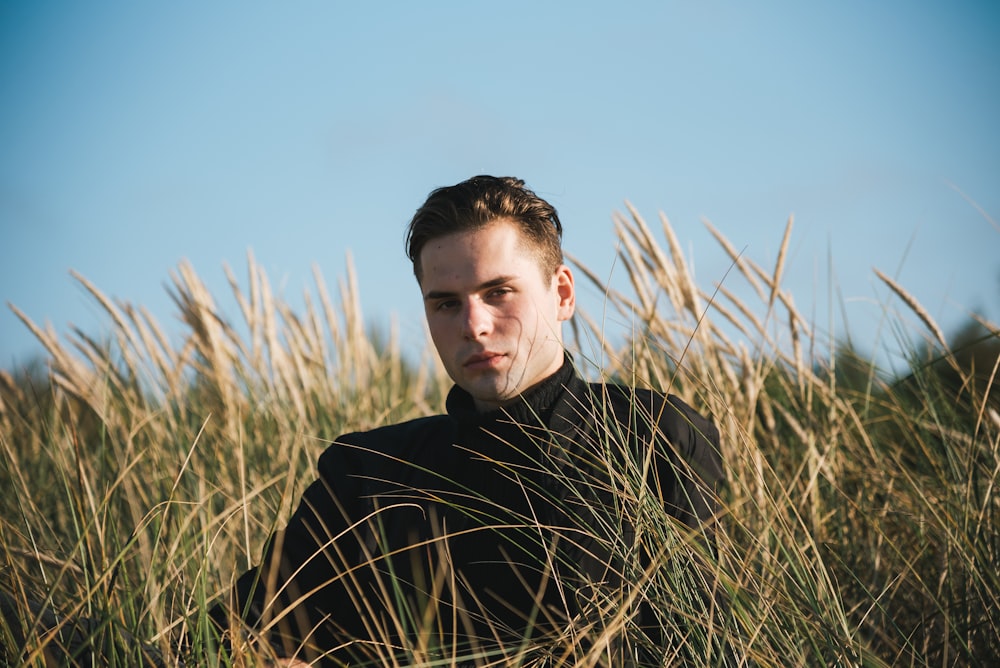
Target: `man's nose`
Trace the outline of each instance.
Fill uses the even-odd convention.
[[[463,316],[462,320],[463,334],[466,339],[473,340],[482,337],[489,333],[492,321],[489,313],[489,309],[478,299],[473,298],[467,300],[463,307]]]

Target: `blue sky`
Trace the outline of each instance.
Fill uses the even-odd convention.
[[[729,264],[700,222],[707,218],[751,258],[772,265],[788,215],[796,216],[786,280],[800,307],[823,329],[850,330],[857,346],[870,351],[893,346],[879,324],[885,306],[899,307],[871,272],[876,266],[904,285],[949,332],[973,309],[1000,320],[1000,87],[1000,8],[988,2],[620,2],[339,2],[87,3],[10,1],[0,7],[0,299],[64,333],[73,324],[98,337],[108,327],[98,308],[68,275],[74,269],[115,298],[145,306],[173,333],[181,330],[165,287],[176,264],[187,258],[226,308],[225,262],[243,277],[250,248],[280,293],[296,304],[318,264],[330,285],[343,275],[346,252],[355,257],[366,316],[384,326],[394,313],[406,338],[423,340],[419,295],[403,253],[404,225],[429,190],[481,173],[518,175],[557,207],[566,227],[565,247],[603,276],[613,271],[612,214],[629,201],[651,222],[665,212],[694,259],[698,281],[706,287],[723,278]],[[5,307],[0,312],[0,367],[9,368],[41,350],[27,330]]]

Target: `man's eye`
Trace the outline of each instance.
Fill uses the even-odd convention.
[[[436,308],[440,311],[444,311],[456,309],[458,305],[458,300],[445,300],[438,303]]]
[[[502,298],[512,293],[512,289],[508,287],[504,287],[500,288],[497,288],[489,292],[489,296],[493,298]]]

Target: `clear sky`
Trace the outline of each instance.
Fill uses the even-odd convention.
[[[181,329],[164,286],[176,264],[186,257],[218,298],[228,294],[223,262],[243,277],[250,248],[281,294],[296,304],[317,263],[330,285],[343,275],[346,253],[354,255],[368,320],[385,325],[395,313],[405,337],[423,337],[418,292],[403,253],[404,224],[430,190],[481,173],[519,176],[558,208],[566,228],[565,246],[603,276],[612,271],[614,243],[611,216],[630,200],[651,223],[663,211],[694,258],[698,281],[707,287],[722,279],[729,265],[700,222],[707,218],[751,258],[772,265],[788,215],[796,220],[786,279],[798,305],[822,327],[842,331],[841,303],[856,344],[878,350],[880,304],[896,305],[871,271],[874,266],[897,278],[949,332],[973,309],[1000,320],[1000,170],[1000,6],[992,2],[459,2],[9,2],[0,3],[0,298],[63,333],[73,324],[98,337],[107,322],[68,273],[75,269],[112,297],[145,306],[172,332]],[[41,350],[27,330],[5,307],[0,314],[0,367],[8,368]]]

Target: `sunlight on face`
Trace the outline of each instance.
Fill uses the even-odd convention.
[[[422,271],[421,282],[426,316],[433,342],[448,373],[456,384],[471,394],[480,409],[494,408],[512,400],[559,369],[563,361],[561,323],[572,316],[575,304],[573,277],[568,267],[561,265],[551,276],[543,277],[537,257],[514,224],[504,220],[498,220],[481,229],[453,234],[429,241],[420,252]]]

